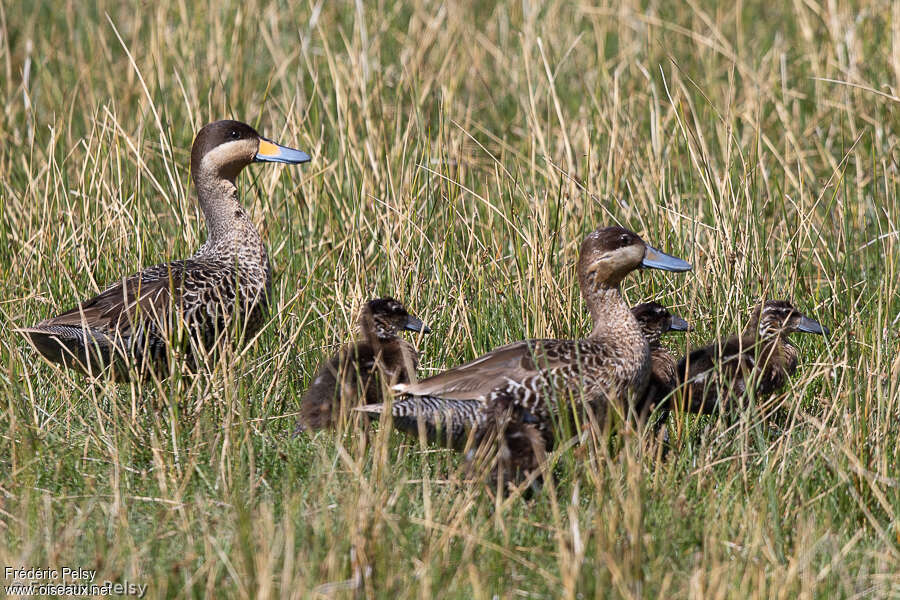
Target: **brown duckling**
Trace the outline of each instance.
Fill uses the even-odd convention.
[[[115,378],[127,380],[131,363],[143,377],[152,372],[160,376],[168,375],[168,347],[171,340],[180,339],[188,368],[194,369],[199,359],[215,351],[221,342],[248,339],[260,330],[267,312],[271,273],[267,250],[248,214],[241,207],[235,180],[244,167],[254,162],[301,164],[311,159],[307,153],[282,146],[260,136],[251,126],[237,121],[223,120],[206,125],[196,134],[191,153],[191,174],[208,232],[208,238],[191,258],[153,266],[115,282],[98,295],[61,314],[20,330],[44,358],[94,377],[112,365]]]
[[[745,332],[693,351],[678,362],[676,373],[683,395],[686,410],[697,413],[710,414],[718,407],[723,409],[749,392],[759,399],[780,390],[796,370],[798,362],[798,350],[787,337],[796,332],[829,335],[829,330],[816,321],[804,315],[789,302],[782,300],[769,300],[756,309]]]
[[[652,411],[661,405],[674,388],[676,383],[676,361],[668,349],[661,344],[661,336],[673,331],[689,331],[690,327],[687,321],[679,316],[671,314],[665,307],[655,301],[636,305],[631,310],[638,322],[649,346],[651,365],[648,385],[642,401],[635,406],[635,412],[643,423]]]
[[[496,349],[473,361],[414,384],[395,386],[404,395],[399,399],[416,398],[423,402],[478,401],[483,414],[476,432],[477,440],[501,437],[512,423],[534,425],[543,437],[547,450],[552,449],[559,416],[570,422],[586,408],[602,423],[608,403],[632,401],[642,397],[647,385],[650,368],[649,346],[635,318],[620,293],[620,283],[631,271],[643,267],[686,272],[691,266],[648,245],[635,233],[621,227],[601,228],[587,236],[581,246],[578,268],[578,281],[593,321],[593,330],[585,340],[542,339],[521,341]]]
[[[297,431],[334,427],[340,415],[361,402],[378,403],[382,402],[382,387],[414,382],[419,355],[411,344],[397,335],[403,330],[430,334],[430,329],[418,318],[410,314],[401,303],[388,296],[368,301],[362,309],[359,319],[359,332],[356,341],[345,346],[320,367],[311,385],[301,399],[300,415]]]

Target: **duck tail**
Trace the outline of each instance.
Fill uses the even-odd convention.
[[[426,396],[411,396],[393,401],[388,412],[387,404],[371,404],[354,408],[377,420],[389,412],[393,421],[394,428],[414,437],[419,437],[430,443],[458,449],[465,445],[468,435],[480,422],[480,400],[455,400]]]
[[[109,362],[115,351],[116,346],[110,338],[102,332],[92,329],[67,325],[38,325],[29,327],[13,329],[17,333],[23,335],[29,342],[46,360],[87,373],[95,373],[103,369]]]
[[[381,403],[376,404],[371,404],[354,407],[352,410],[365,413],[373,418],[378,419],[380,415],[385,414],[385,405]]]

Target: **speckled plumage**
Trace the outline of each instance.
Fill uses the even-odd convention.
[[[117,378],[128,378],[130,363],[144,377],[152,372],[162,377],[169,373],[168,347],[173,342],[182,350],[186,367],[193,370],[205,355],[214,353],[223,342],[240,342],[255,334],[264,323],[272,274],[266,249],[252,221],[239,204],[235,178],[244,167],[254,161],[304,162],[310,158],[304,153],[279,146],[261,137],[251,126],[235,121],[217,121],[202,128],[194,141],[191,158],[191,172],[208,231],[208,239],[192,257],[144,269],[109,286],[98,295],[57,316],[20,330],[46,359],[95,376],[111,365]]]
[[[608,227],[591,233],[582,244],[578,266],[579,285],[593,320],[593,329],[588,338],[580,340],[541,339],[520,341],[494,350],[475,360],[414,384],[396,388],[405,394],[398,399],[399,406],[418,400],[424,404],[409,409],[409,415],[426,413],[428,404],[438,405],[438,401],[464,407],[460,414],[471,414],[473,401],[480,404],[475,437],[478,444],[487,439],[501,440],[500,450],[526,447],[509,438],[508,432],[530,440],[532,428],[541,435],[545,449],[552,448],[558,423],[572,420],[587,409],[602,423],[608,405],[641,397],[646,387],[650,366],[648,345],[636,320],[620,295],[619,286],[626,274],[643,265],[685,271],[691,266],[648,246],[635,234],[621,227]],[[457,448],[460,442],[451,419],[450,439]],[[441,408],[430,411],[433,416],[444,414]],[[529,463],[528,457],[520,457],[519,463]]]
[[[411,343],[397,336],[401,330],[431,332],[421,320],[409,314],[404,306],[391,297],[374,299],[366,303],[360,313],[358,338],[345,346],[319,368],[309,388],[302,397],[297,432],[333,427],[341,415],[361,402],[378,403],[382,401],[383,386],[414,382],[419,355]]]
[[[717,409],[726,410],[746,395],[750,386],[756,398],[763,398],[781,389],[797,368],[799,350],[787,339],[790,333],[799,332],[827,334],[828,330],[812,319],[805,316],[786,301],[768,301],[755,310],[748,326],[743,333],[693,351],[678,361],[676,369],[678,385],[682,390],[685,409],[691,412],[710,414]]]

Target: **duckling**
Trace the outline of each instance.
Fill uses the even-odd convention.
[[[466,399],[408,396],[395,401],[390,407],[394,428],[414,436],[421,432],[429,443],[434,443],[461,451],[466,445],[468,434],[487,419],[487,415],[483,410],[483,399]],[[636,413],[644,419],[673,389],[675,381],[675,360],[667,349],[659,343],[661,336],[671,331],[688,331],[690,326],[683,318],[674,315],[655,301],[634,306],[631,310],[649,346],[651,363],[649,381],[642,401],[635,406]],[[373,404],[356,408],[376,419],[387,409],[384,404]],[[520,438],[532,444],[533,438],[530,430],[523,429],[521,436],[507,434],[511,439]],[[534,416],[529,416],[524,419],[527,423]],[[499,415],[495,407],[494,418]]]
[[[651,365],[648,385],[641,402],[634,407],[641,422],[644,422],[652,411],[659,406],[674,388],[676,381],[676,361],[667,348],[660,343],[661,336],[672,331],[689,331],[690,327],[687,321],[679,316],[671,314],[665,307],[655,301],[636,305],[631,309],[649,346]]]
[[[678,385],[683,391],[686,410],[697,413],[710,414],[718,407],[724,409],[750,391],[759,399],[780,390],[796,370],[798,362],[798,350],[788,339],[789,334],[797,332],[828,335],[829,330],[816,321],[804,315],[786,300],[770,300],[755,309],[748,326],[743,334],[731,336],[723,342],[715,342],[696,350],[679,360],[676,370]]]
[[[382,386],[414,382],[419,356],[412,345],[397,335],[402,330],[425,333],[431,331],[420,319],[410,314],[401,303],[389,297],[373,299],[364,305],[359,318],[359,334],[356,341],[346,346],[320,367],[310,387],[301,399],[300,417],[296,432],[333,427],[338,417],[348,407],[360,402],[377,403],[382,402]]]
[[[593,332],[584,340],[542,339],[525,340],[498,348],[473,361],[416,383],[394,386],[402,395],[398,402],[415,398],[425,406],[431,403],[441,406],[454,405],[463,412],[479,410],[476,442],[493,436],[501,438],[512,422],[519,431],[522,424],[533,425],[542,436],[547,450],[553,449],[555,422],[563,414],[569,421],[586,406],[602,423],[607,403],[641,398],[646,389],[650,368],[649,346],[634,316],[621,296],[620,284],[630,271],[643,267],[674,271],[690,271],[690,264],[647,245],[637,234],[622,227],[613,226],[600,229],[587,236],[581,246],[578,268],[579,285],[593,320]],[[448,438],[454,439],[454,422],[451,418]]]
[[[244,167],[254,162],[297,164],[310,161],[309,154],[277,144],[261,136],[248,124],[230,120],[221,120],[206,125],[196,134],[191,153],[191,174],[208,232],[208,238],[191,258],[149,267],[110,285],[98,295],[57,316],[19,330],[45,359],[94,377],[110,366],[116,379],[129,379],[128,363],[133,361],[142,377],[168,375],[167,346],[181,332],[186,365],[193,370],[201,357],[214,352],[224,340],[236,342],[252,337],[262,326],[267,311],[272,272],[266,249],[249,215],[240,205],[235,179]],[[229,328],[237,335],[229,336]]]

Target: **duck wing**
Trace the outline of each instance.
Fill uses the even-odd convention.
[[[520,382],[528,378],[565,367],[572,367],[576,360],[581,342],[568,340],[538,339],[521,341],[498,348],[470,362],[450,369],[439,374],[412,384],[395,386],[396,391],[416,396],[431,396],[451,400],[483,399],[500,386],[508,382]]]
[[[426,396],[407,396],[395,400],[390,407],[394,428],[416,437],[421,429],[426,441],[459,450],[465,446],[469,432],[484,421],[483,404],[480,400],[455,400]],[[353,409],[377,420],[388,411],[388,404],[370,404]]]
[[[149,267],[108,287],[98,295],[59,315],[19,330],[46,359],[87,372],[102,368],[110,363],[111,356],[122,358],[129,354],[141,359],[147,349],[153,362],[165,361],[161,351],[179,322],[206,347],[212,347],[222,331],[223,319],[234,312],[234,305],[238,298],[238,274],[235,266],[228,261],[188,259]],[[245,309],[264,304],[266,290],[260,290],[261,297],[240,297]],[[262,311],[255,309],[248,313],[245,332],[252,331],[251,319],[261,317]]]
[[[68,327],[76,327],[99,331],[115,338],[128,339],[135,328],[137,319],[149,317],[164,323],[175,299],[180,300],[183,294],[185,275],[188,271],[185,261],[178,261],[149,268],[115,283],[96,296],[59,315],[40,322],[33,329]]]
[[[753,358],[759,342],[754,336],[747,335],[743,336],[734,335],[726,339],[724,343],[714,342],[691,352],[686,356],[681,358],[676,369],[677,375],[683,381],[689,381],[698,375],[719,367],[724,372],[738,371],[742,367],[753,367]]]
[[[691,412],[709,413],[727,397],[745,394],[748,374],[755,369],[758,358],[760,342],[755,335],[733,335],[720,344],[716,342],[694,351],[679,360],[676,370],[679,385],[685,385],[691,399],[689,408]]]
[[[97,372],[125,357],[139,323],[151,319],[158,324],[163,323],[170,310],[173,294],[180,297],[185,271],[184,263],[170,263],[149,268],[113,284],[96,296],[59,315],[18,331],[27,337],[36,350],[48,360],[90,374]]]

